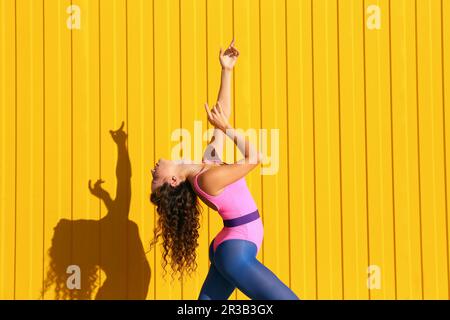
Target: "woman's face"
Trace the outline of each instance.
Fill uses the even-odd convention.
[[[152,192],[157,189],[161,186],[166,182],[172,184],[172,177],[176,176],[177,170],[176,170],[178,165],[176,162],[164,159],[159,159],[151,171],[153,177],[151,186]]]

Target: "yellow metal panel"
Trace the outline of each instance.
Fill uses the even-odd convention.
[[[2,49],[0,52],[0,70],[2,70],[0,76],[0,141],[1,145],[0,158],[0,267],[0,299],[14,299],[15,249],[15,190],[16,186],[15,179],[16,164],[15,149],[16,127],[15,123],[16,115],[15,84],[16,80],[15,67],[15,6],[13,1],[2,1],[0,5],[0,45]]]
[[[66,21],[65,9],[70,5],[70,1],[45,1],[44,6],[45,23],[44,27],[45,73],[44,85],[45,103],[45,120],[44,173],[45,192],[44,207],[44,277],[50,281],[53,275],[53,269],[50,268],[53,263],[58,263],[62,267],[57,275],[66,278],[65,268],[70,264],[71,250],[71,232],[66,232],[64,238],[55,237],[54,229],[61,219],[72,219],[72,173],[71,168],[72,162],[71,125],[72,121],[71,76],[71,34],[67,28],[60,28]],[[44,292],[44,299],[54,299],[56,288],[52,286]],[[54,284],[48,281],[48,285]]]
[[[423,266],[424,275],[423,279],[424,299],[448,299],[447,235],[444,178],[443,131],[441,65],[441,23],[439,18],[440,8],[440,1],[430,1],[418,1],[416,7],[417,11],[417,51],[418,71],[418,110],[420,159],[419,157],[420,173],[420,187],[422,234]]]
[[[420,218],[421,212],[419,205],[420,201],[419,186],[419,172],[417,134],[417,103],[415,91],[416,70],[415,65],[415,34],[414,1],[393,1],[391,5],[391,28],[392,90],[392,119],[393,153],[395,213],[396,254],[397,268],[397,298],[402,299],[422,299],[422,267]]]
[[[100,200],[91,194],[88,188],[88,181],[95,183],[100,176],[100,136],[108,134],[104,130],[100,133],[100,113],[103,105],[100,95],[100,80],[99,31],[99,1],[82,0],[76,2],[81,11],[81,29],[75,29],[71,30],[65,27],[66,32],[71,33],[72,40],[71,57],[72,64],[70,74],[66,75],[72,78],[72,98],[73,102],[72,111],[72,174],[73,212],[71,221],[61,221],[55,232],[65,233],[69,227],[72,231],[72,253],[70,263],[79,266],[81,270],[81,289],[86,291],[77,298],[84,299],[95,299],[101,278],[98,268],[100,264],[100,206],[104,206]],[[107,181],[107,186],[112,181]],[[66,12],[66,18],[70,17]]]
[[[286,284],[290,285],[289,255],[290,245],[289,222],[290,214],[289,209],[294,203],[290,202],[286,187],[288,182],[287,153],[287,120],[286,97],[286,69],[285,24],[285,5],[275,1],[263,1],[260,8],[261,38],[261,97],[262,101],[261,110],[261,127],[270,130],[279,130],[279,139],[272,139],[271,132],[267,133],[267,148],[269,155],[278,161],[279,167],[276,174],[262,176],[262,204],[261,208],[263,219],[265,244],[263,250],[264,264],[271,270]],[[274,155],[269,154],[271,150],[278,150],[271,147],[278,142],[279,153]]]
[[[127,122],[127,113],[128,107],[127,94],[126,25],[126,0],[100,0],[100,58],[101,82],[100,93],[101,97],[100,122],[100,176],[105,182],[104,186],[110,193],[113,199],[120,199],[125,202],[127,197],[126,192],[119,193],[119,180],[116,175],[116,170],[118,155],[118,148],[112,139],[109,131],[118,129],[122,121]],[[102,298],[127,298],[127,292],[128,284],[127,280],[128,256],[127,246],[128,232],[132,228],[131,223],[128,219],[129,209],[125,203],[122,207],[117,201],[113,210],[108,210],[105,206],[101,206],[100,239],[100,265],[105,272],[105,277],[101,277],[102,292],[99,293]],[[130,183],[125,177],[123,183]],[[128,131],[128,124],[123,130]],[[119,170],[123,172],[123,168]]]
[[[315,188],[314,165],[314,137],[312,81],[312,49],[311,26],[311,2],[291,0],[287,2],[286,12],[287,42],[287,99],[289,135],[288,155],[289,171],[289,196],[291,203],[290,211],[291,257],[291,287],[302,299],[315,299],[317,294],[316,279],[315,222]]]
[[[17,190],[16,197],[17,201],[16,214],[16,257],[15,298],[22,299],[38,299],[43,277],[43,200],[44,193],[43,186],[43,116],[44,112],[43,89],[43,7],[41,1],[32,1],[22,0],[17,2],[17,28]]]
[[[367,271],[368,261],[366,184],[364,108],[364,87],[360,85],[364,80],[363,53],[363,34],[364,16],[359,3],[354,1],[339,2],[338,12],[339,60],[339,101],[341,177],[342,225],[343,295],[343,299],[369,299],[367,284]]]
[[[450,198],[448,193],[449,177],[447,173],[450,165],[449,161],[450,161],[448,153],[450,140],[449,130],[450,122],[450,113],[447,108],[450,104],[450,65],[448,55],[450,51],[450,41],[448,41],[448,36],[450,33],[450,4],[445,1],[441,1],[441,22],[442,26],[441,35],[442,51],[441,55],[442,61],[442,73],[443,95],[442,107],[444,115],[443,123],[444,127],[443,136],[444,134],[444,145],[445,173],[445,184],[444,186],[446,194],[446,203],[445,210],[447,230],[446,237],[447,235],[447,270],[449,290],[450,291],[450,275],[448,270],[450,262],[450,241],[449,237],[450,231],[450,227],[448,213],[448,206]],[[450,297],[450,292],[449,293],[449,299]]]
[[[340,145],[339,116],[338,85],[337,54],[337,10],[335,2],[325,1],[313,1],[313,20],[314,84],[315,166],[316,188],[316,221],[317,227],[316,234],[318,299],[341,299],[343,294],[342,285],[342,250],[341,243],[342,213],[340,201]]]
[[[155,282],[153,273],[154,267],[155,250],[149,251],[149,242],[153,234],[155,212],[149,200],[151,181],[150,169],[154,163],[154,123],[153,60],[153,44],[152,3],[144,0],[128,1],[128,49],[128,127],[129,140],[128,144],[132,167],[132,185],[131,208],[128,218],[139,226],[139,236],[137,240],[142,242],[143,249],[147,252],[145,259],[137,263],[128,263],[128,277],[137,276],[135,280],[139,283],[143,290],[147,290],[147,299],[155,299]],[[138,244],[129,245],[128,251],[138,259]],[[132,288],[128,287],[129,296]],[[147,263],[151,269],[147,271]]]
[[[380,288],[371,290],[371,299],[396,299],[395,260],[394,216],[393,207],[391,135],[391,121],[389,51],[390,42],[389,35],[389,22],[387,18],[389,10],[388,1],[381,1],[377,2],[365,1],[365,18],[369,16],[366,12],[366,8],[371,4],[377,4],[383,13],[382,26],[380,30],[365,30],[365,90],[367,150],[368,219],[369,227],[369,265],[379,268],[381,275],[381,281]]]

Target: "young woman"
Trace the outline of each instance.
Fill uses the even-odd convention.
[[[198,299],[228,299],[236,287],[252,299],[276,300],[299,299],[296,295],[256,258],[263,239],[263,225],[256,205],[246,185],[245,176],[253,169],[259,165],[260,157],[253,145],[249,143],[248,139],[232,128],[228,121],[231,111],[231,73],[240,52],[234,47],[234,40],[225,51],[220,50],[219,58],[222,67],[220,87],[217,104],[210,110],[206,103],[205,107],[209,121],[214,127],[213,137],[207,147],[201,164],[183,163],[161,159],[156,164],[152,172],[153,178],[151,200],[156,206],[159,217],[152,246],[161,235],[163,239],[163,266],[167,266],[167,255],[174,272],[190,273],[196,269],[195,263],[200,211],[197,196],[211,208],[217,211],[223,219],[224,227],[211,242],[209,249],[210,268],[199,295]],[[244,160],[231,164],[226,164],[220,161],[225,137],[232,139],[244,156]]]

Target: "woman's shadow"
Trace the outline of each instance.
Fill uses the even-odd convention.
[[[42,293],[49,292],[53,286],[56,299],[91,299],[94,291],[102,283],[96,294],[94,299],[146,299],[150,280],[151,272],[139,234],[138,225],[128,219],[131,197],[131,165],[126,143],[127,135],[123,130],[124,122],[117,131],[110,131],[112,137],[118,148],[118,158],[116,168],[117,185],[116,198],[112,199],[109,193],[101,187],[103,180],[98,179],[92,187],[90,180],[88,186],[91,193],[103,201],[108,211],[105,217],[98,220],[75,220],[61,219],[55,227],[51,245],[48,254],[50,259],[46,277],[44,283]]]

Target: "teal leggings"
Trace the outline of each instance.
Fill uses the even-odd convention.
[[[257,247],[253,242],[247,240],[235,239],[232,239],[221,242],[214,253],[213,249],[214,239],[211,243],[209,249],[210,268],[198,298],[200,300],[227,300],[236,287],[250,298],[254,300],[300,300],[293,291],[283,283],[280,279],[256,259]]]

